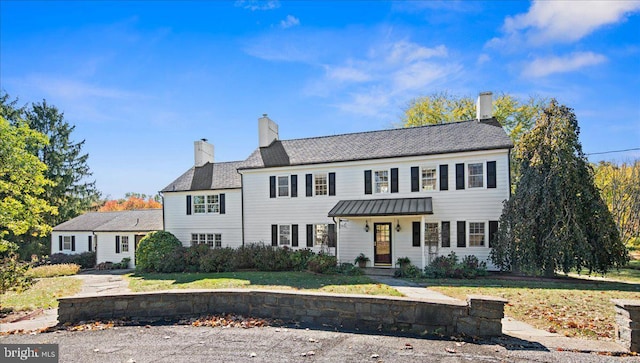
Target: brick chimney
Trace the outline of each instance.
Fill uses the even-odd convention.
[[[481,92],[477,100],[476,106],[477,120],[481,120],[490,119],[493,117],[492,108],[493,110],[492,99],[492,92]]]
[[[214,163],[214,146],[206,141],[208,139],[202,139],[194,142],[194,165],[199,168],[207,163]]]
[[[278,125],[265,114],[262,115],[264,116],[258,119],[259,133],[259,147],[268,147],[271,143],[279,138],[278,133]]]

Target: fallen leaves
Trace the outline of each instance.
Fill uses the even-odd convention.
[[[270,326],[270,322],[266,319],[247,317],[240,315],[234,315],[229,314],[225,315],[211,315],[198,318],[186,319],[179,321],[179,324],[185,324],[200,327],[198,326],[212,327],[235,328],[249,328]]]

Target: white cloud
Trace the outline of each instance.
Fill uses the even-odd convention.
[[[387,61],[391,63],[396,63],[401,62],[406,64],[411,62],[425,60],[434,57],[446,57],[448,53],[447,49],[444,45],[440,45],[434,48],[429,48],[413,43],[405,41],[400,41],[392,44],[385,49],[388,53]]]
[[[327,67],[326,73],[327,79],[335,80],[341,82],[363,82],[371,80],[371,75],[364,71],[351,66],[339,66],[337,67]]]
[[[591,52],[577,52],[566,56],[555,56],[544,58],[536,58],[524,68],[523,75],[529,77],[542,77],[556,73],[562,73],[574,71],[584,67],[596,65],[604,62],[608,59],[605,56]]]
[[[484,53],[477,58],[477,63],[479,64],[483,64],[487,62],[491,61],[491,57],[488,54]]]
[[[43,93],[56,96],[63,99],[74,100],[86,98],[100,98],[123,99],[139,95],[134,94],[134,93],[113,88],[97,86],[84,82],[71,79],[60,78],[38,75],[32,75],[23,80],[28,84],[35,88],[40,89]]]
[[[539,45],[551,43],[568,43],[577,41],[603,26],[624,21],[629,14],[640,10],[640,1],[618,0],[566,1],[544,1],[538,0],[533,2],[527,13],[505,18],[503,29],[506,34],[504,38],[495,38],[490,41],[490,45],[500,46],[525,41],[534,45]]]
[[[280,23],[280,27],[284,29],[299,25],[300,23],[299,19],[291,15],[287,15],[286,19],[281,21]]]
[[[263,1],[265,0],[238,0],[234,3],[236,7],[241,7],[252,11],[261,10],[270,10],[275,9],[280,7],[279,1],[275,0]]]

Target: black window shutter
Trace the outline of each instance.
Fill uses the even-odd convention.
[[[192,197],[191,195],[187,195],[186,198],[186,213],[187,215],[191,215],[192,213]]]
[[[419,187],[419,168],[417,167],[411,167],[411,192],[418,192],[420,188]]]
[[[398,168],[392,168],[391,171],[391,193],[398,193]]]
[[[298,242],[298,226],[297,224],[293,224],[291,227],[291,235],[292,247],[298,247],[299,243]]]
[[[328,189],[329,187],[329,194],[330,196],[334,196],[336,195],[335,176],[335,172],[332,172],[328,174],[329,180],[328,179],[329,184]]]
[[[71,251],[75,251],[75,236],[71,236]]]
[[[274,246],[278,246],[278,225],[274,224],[272,225],[271,226],[271,245]]]
[[[443,221],[441,222],[442,236],[442,247],[450,247],[450,222],[448,221]]]
[[[372,194],[372,171],[370,170],[365,170],[364,173],[364,186],[365,194]]]
[[[306,197],[311,197],[313,194],[313,187],[312,182],[313,184],[313,179],[312,174],[307,174],[305,175],[306,187]]]
[[[444,164],[439,166],[440,187],[440,190],[448,190],[448,165]]]
[[[457,247],[466,247],[466,236],[465,225],[466,225],[465,221],[458,221],[457,224]]]
[[[88,236],[88,251],[91,252],[92,250],[92,236]]]
[[[297,175],[291,175],[290,180],[291,178],[291,197],[297,197]]]
[[[487,163],[487,188],[496,188],[496,161],[490,161],[488,162]]]
[[[63,249],[63,236],[59,236],[59,250],[62,251]]]
[[[460,190],[461,189],[465,189],[464,170],[464,163],[458,163],[460,164],[456,164],[456,189]]]
[[[415,247],[419,247],[421,246],[420,239],[420,227],[421,223],[419,222],[412,222],[412,246]]]
[[[269,180],[270,182],[270,198],[276,198],[276,177],[274,176],[270,176]]]
[[[334,224],[328,224],[328,246],[331,247],[336,247],[337,238],[336,229],[336,225]]]
[[[226,197],[224,193],[220,193],[222,194],[219,194],[219,213],[221,214],[225,214],[226,212]]]
[[[116,236],[115,239],[115,251],[116,253],[120,253],[120,236]]]
[[[495,240],[495,235],[498,229],[498,221],[489,221],[489,247],[492,247]]]
[[[307,224],[306,227],[306,243],[307,247],[313,247],[314,243],[313,238],[313,225],[311,224]]]

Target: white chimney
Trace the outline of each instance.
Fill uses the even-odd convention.
[[[492,102],[492,92],[480,92],[476,105],[477,120],[489,119],[493,117],[492,110],[493,107]]]
[[[196,167],[200,167],[208,163],[214,163],[214,146],[206,141],[208,139],[202,139],[194,142],[194,159]]]
[[[271,143],[279,138],[278,133],[278,125],[265,114],[262,115],[264,116],[258,119],[259,125],[259,147],[268,147]]]

